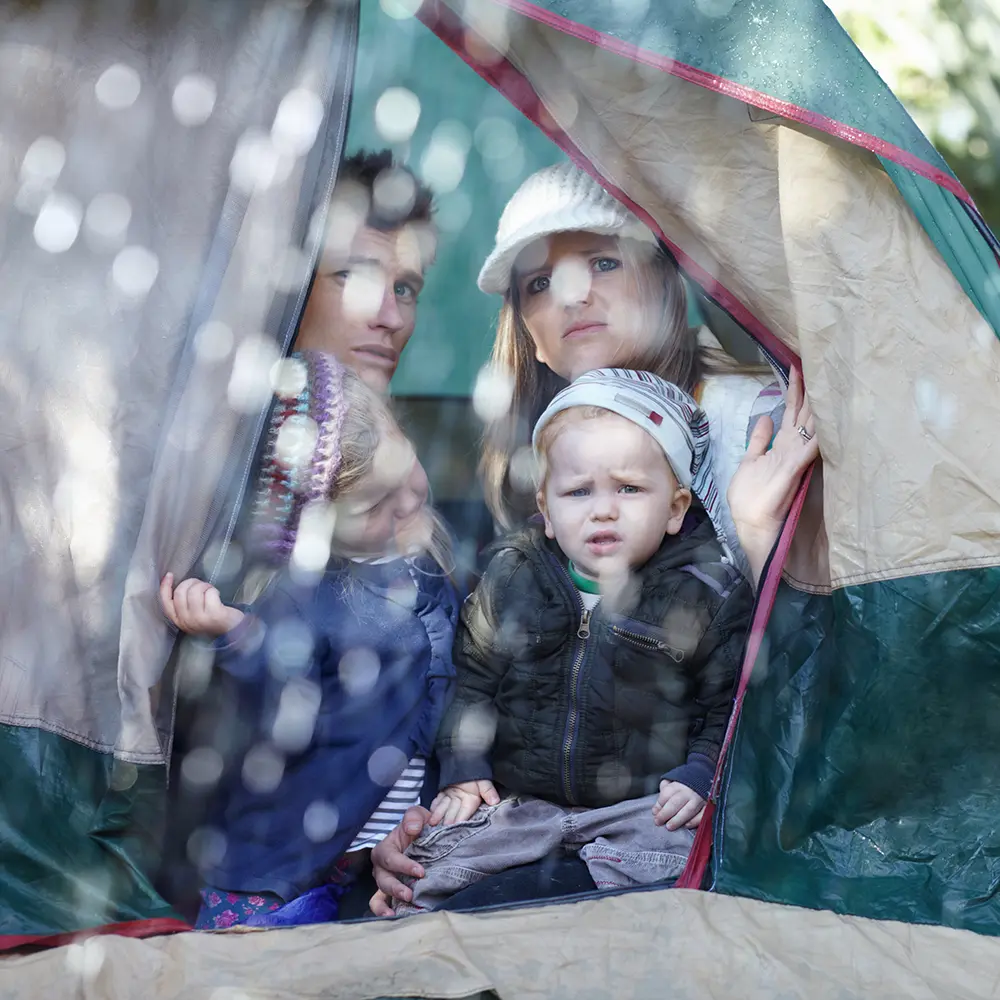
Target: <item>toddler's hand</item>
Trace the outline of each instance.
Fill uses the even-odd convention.
[[[472,817],[483,802],[493,806],[500,803],[499,795],[491,781],[483,779],[455,784],[441,790],[431,804],[431,816],[428,822],[431,826],[442,822],[447,825],[466,821]]]
[[[160,590],[161,604],[166,615],[179,630],[186,633],[214,638],[229,632],[243,620],[244,612],[223,604],[218,589],[205,582],[191,577],[174,587],[174,575],[168,572],[161,581]]]
[[[692,829],[698,827],[707,801],[689,787],[679,782],[664,780],[660,782],[660,793],[652,811],[655,825],[665,825],[669,831],[677,830],[683,826]]]

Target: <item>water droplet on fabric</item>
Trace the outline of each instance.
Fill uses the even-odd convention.
[[[174,90],[172,97],[172,109],[175,117],[179,123],[187,127],[194,127],[204,124],[213,113],[217,97],[217,90],[215,82],[204,74],[192,73],[181,78]]]
[[[123,110],[134,104],[141,92],[141,81],[138,72],[128,65],[120,63],[111,66],[102,73],[95,85],[95,93],[99,102],[111,110]]]

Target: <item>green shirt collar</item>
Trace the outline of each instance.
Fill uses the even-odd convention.
[[[581,575],[570,560],[568,567],[569,574],[574,584],[581,592],[589,594],[600,595],[600,589],[598,583]]]

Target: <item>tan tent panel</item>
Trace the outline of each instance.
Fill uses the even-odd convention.
[[[607,180],[653,217],[668,238],[800,356],[818,420],[824,461],[823,496],[830,555],[815,550],[807,565],[805,538],[792,563],[795,577],[814,587],[843,586],[902,576],[1000,564],[1000,464],[990,458],[991,430],[1000,424],[1000,345],[873,154],[750,110],[742,103],[642,65],[520,16],[509,21],[507,57],[529,81],[556,125]],[[899,287],[910,291],[901,310]]]
[[[285,930],[190,933],[144,941],[106,936],[35,955],[0,959],[0,992],[6,999],[74,996],[84,1000],[359,1000],[382,997],[467,998],[492,989],[502,1000],[534,998],[549,1000],[645,1000],[662,995],[677,1000],[724,998],[783,1000],[893,1000],[976,1000],[996,995],[1000,941],[946,928],[881,922],[697,892],[676,890],[635,893],[592,901],[472,915],[442,913],[395,922],[311,926]]]

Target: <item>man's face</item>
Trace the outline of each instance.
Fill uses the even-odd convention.
[[[418,295],[422,289],[425,264],[430,262],[427,235],[413,226],[407,225],[387,233],[360,225],[348,246],[338,246],[327,240],[301,323],[295,349],[324,351],[333,355],[344,365],[353,369],[376,391],[386,392],[402,351],[414,330]]]

